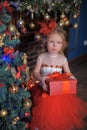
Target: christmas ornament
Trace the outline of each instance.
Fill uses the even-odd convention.
[[[35,26],[34,22],[33,22],[29,23],[29,25],[30,29],[34,29],[35,27]]]
[[[16,31],[18,32],[15,33],[18,39],[20,36],[20,32]]]
[[[44,20],[49,21],[50,19],[50,17],[48,13],[46,13],[44,17]]]
[[[28,57],[26,53],[24,53],[21,58],[22,58],[24,64],[27,64],[27,57]]]
[[[15,35],[11,38],[14,40],[18,39],[17,38],[17,36]]]
[[[20,118],[18,116],[16,117],[12,120],[12,124],[15,125]]]
[[[28,122],[26,122],[25,127],[27,129],[31,128],[30,127],[30,123]]]
[[[9,86],[9,92],[12,94],[14,94],[18,92],[18,86],[14,85],[13,84],[10,88]]]
[[[23,106],[26,108],[30,108],[32,105],[32,103],[30,99],[24,99]]]
[[[21,27],[21,31],[22,33],[26,33],[27,31],[27,30],[23,24]]]
[[[73,18],[77,18],[77,14],[75,13],[73,17]]]
[[[59,23],[60,26],[64,26],[64,20],[62,18]]]
[[[25,117],[29,117],[30,115],[30,113],[29,112],[25,112]]]
[[[73,27],[76,29],[77,27],[78,29],[78,23],[74,23]]]
[[[20,27],[21,27],[25,24],[23,19],[22,18],[20,14],[20,18],[17,22],[17,26]]]
[[[11,33],[15,33],[16,29],[17,28],[13,25],[11,23],[8,27],[8,29]]]
[[[7,116],[8,112],[6,109],[2,109],[0,112],[0,117],[4,117]]]
[[[22,84],[22,87],[28,90],[29,90],[33,87],[37,85],[38,85],[39,81],[35,79],[33,75],[31,74],[27,82],[26,80],[26,83]]]
[[[68,19],[65,21],[65,26],[69,26],[70,22]]]
[[[60,20],[59,25],[62,26],[69,26],[70,22],[67,17],[64,13],[63,11],[62,14],[60,16]]]
[[[36,33],[34,37],[36,41],[37,40],[40,40],[41,39],[41,35],[38,33]]]
[[[65,15],[63,11],[62,14],[60,16],[61,19],[65,18]]]

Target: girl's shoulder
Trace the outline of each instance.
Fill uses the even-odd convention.
[[[40,54],[39,57],[39,58],[43,59],[48,55],[46,54],[48,53],[44,52]]]
[[[66,59],[66,56],[62,54],[59,54],[59,57],[62,59]]]
[[[66,56],[62,54],[59,54],[59,61],[61,61],[62,66],[67,60]]]

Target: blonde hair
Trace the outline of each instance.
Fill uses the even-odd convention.
[[[47,38],[48,40],[50,36],[51,38],[51,35],[55,34],[55,33],[60,35],[60,36],[63,40],[63,46],[61,51],[59,52],[62,54],[64,54],[64,51],[67,46],[66,36],[66,32],[59,26],[55,27],[48,35]]]

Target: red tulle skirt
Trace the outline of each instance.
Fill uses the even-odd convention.
[[[87,116],[87,103],[79,98],[78,96],[69,94],[64,95],[60,95],[50,96],[42,91],[40,88],[36,87],[34,87],[31,91],[31,93],[34,105],[32,111],[32,115],[31,130],[35,130],[35,128],[38,128],[40,130],[74,130],[74,128],[76,128],[80,130],[86,123],[83,119],[86,114]]]

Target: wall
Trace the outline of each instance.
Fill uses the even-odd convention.
[[[87,54],[87,42],[85,42],[86,45],[84,46],[84,41],[87,40],[87,0],[82,0],[82,2],[80,14],[80,18],[78,19],[73,19],[72,22],[75,23],[73,22],[78,21],[79,22],[79,26],[78,29],[71,28],[70,30],[69,39],[68,54],[68,59],[71,60],[72,60],[83,55]]]

